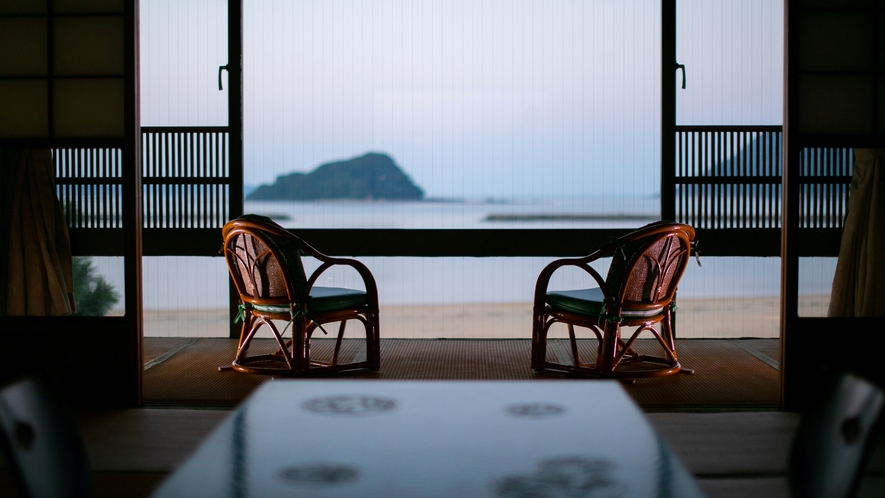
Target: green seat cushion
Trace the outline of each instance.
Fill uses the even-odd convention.
[[[600,288],[592,288],[590,289],[548,292],[546,299],[547,304],[556,309],[579,314],[596,316],[600,315],[604,308],[603,304],[604,298],[603,294]]]
[[[323,312],[340,310],[355,307],[365,306],[368,302],[368,297],[365,291],[342,288],[330,287],[313,287],[310,292],[310,301],[308,305],[308,311],[318,313]]]
[[[591,288],[589,289],[562,291],[556,291],[548,292],[546,296],[546,301],[548,305],[557,310],[590,316],[599,316],[604,310],[604,296],[600,288]],[[661,309],[651,310],[637,310],[623,309],[620,314],[625,317],[648,317],[658,315],[662,311]]]
[[[310,292],[310,300],[308,304],[308,312],[313,314],[334,311],[363,306],[368,305],[368,297],[365,291],[342,288],[330,287],[313,287]],[[287,305],[275,306],[267,306],[255,305],[253,308],[259,311],[283,313],[287,312],[289,308]]]

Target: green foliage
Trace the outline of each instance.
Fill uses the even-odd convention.
[[[73,257],[73,269],[74,297],[77,316],[105,316],[113,305],[119,302],[120,296],[111,284],[98,274],[91,258],[87,257]]]

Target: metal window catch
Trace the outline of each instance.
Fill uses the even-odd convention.
[[[681,70],[682,72],[682,89],[686,89],[686,72],[685,65],[683,64],[679,64],[677,61],[675,68],[677,70]]]
[[[229,65],[222,65],[224,66],[219,66],[218,75],[218,87],[219,91],[223,91],[222,80],[222,70],[229,70]]]

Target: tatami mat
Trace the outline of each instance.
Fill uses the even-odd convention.
[[[776,408],[778,402],[779,378],[777,369],[769,362],[762,361],[732,340],[686,340],[678,342],[679,357],[683,364],[697,371],[694,375],[680,374],[663,378],[641,379],[624,387],[646,409],[692,409],[736,410]],[[339,374],[341,378],[364,379],[512,380],[553,379],[572,379],[567,375],[533,371],[530,367],[530,340],[434,340],[386,339],[381,342],[381,368],[379,372],[361,371]],[[198,339],[144,372],[144,400],[150,405],[233,407],[267,378],[228,371],[219,373],[217,366],[230,364],[237,342],[230,339]],[[313,349],[317,357],[327,354],[332,341],[315,341]],[[754,346],[761,351],[777,349],[776,339]],[[254,349],[272,349],[274,344],[271,340],[256,340]],[[344,347],[348,355],[360,354],[355,340]],[[146,338],[145,349],[158,347],[150,343],[158,339]],[[641,350],[654,345],[650,342],[638,345]],[[588,341],[580,349],[594,348]],[[169,342],[170,347],[179,348],[182,344]]]
[[[145,364],[149,364],[156,359],[166,354],[180,349],[184,346],[194,343],[194,339],[188,338],[146,338],[143,344],[143,357]]]

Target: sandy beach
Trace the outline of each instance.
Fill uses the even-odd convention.
[[[423,305],[381,305],[381,338],[411,338],[426,339],[449,338],[498,339],[531,338],[531,303],[443,303]],[[756,297],[701,299],[679,299],[677,315],[677,338],[777,338],[779,334],[779,297]],[[227,337],[229,328],[227,309],[189,309],[185,310],[145,310],[145,337]],[[805,296],[800,298],[800,316],[825,316],[829,296],[821,295]],[[565,337],[565,326],[552,332],[551,337]],[[363,330],[356,324],[351,324],[347,330],[359,335]],[[331,334],[336,331],[327,327]]]

